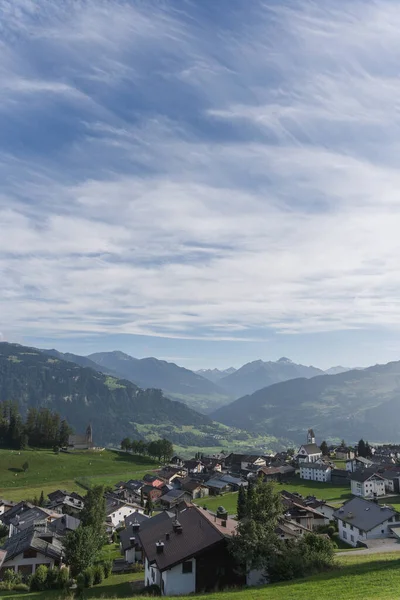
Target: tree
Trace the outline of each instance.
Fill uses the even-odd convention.
[[[320,446],[320,450],[321,450],[323,456],[328,456],[329,452],[328,446],[326,441],[323,441]]]
[[[253,479],[249,479],[248,484],[247,494],[246,509],[246,516],[251,519],[251,512],[253,504],[254,498],[254,486]]]
[[[93,565],[98,556],[99,548],[98,536],[93,527],[81,526],[75,530],[67,534],[64,541],[65,560],[71,569],[71,574],[74,576],[82,572],[89,566]]]
[[[23,463],[22,468],[25,473],[29,468],[29,464],[27,461]]]
[[[44,493],[42,489],[38,503],[39,506],[42,507],[44,506],[45,502],[44,497]]]
[[[358,456],[366,458],[366,445],[363,439],[360,439],[358,443],[357,450]]]
[[[129,437],[125,437],[121,442],[121,449],[126,451],[130,450],[131,446],[131,441]]]
[[[62,420],[60,425],[59,436],[59,446],[63,448],[68,446],[69,437],[72,433],[72,429],[68,424],[66,420]]]
[[[342,439],[341,442],[341,447],[346,447],[346,443],[344,439]]]
[[[144,493],[143,486],[140,491],[140,503],[141,507],[144,507],[145,505]]]
[[[246,516],[238,523],[236,535],[232,537],[230,544],[231,551],[238,564],[249,570],[253,568],[258,569],[265,566],[269,556],[275,552],[280,541],[275,531],[279,518],[284,510],[280,495],[277,491],[273,483],[264,483],[260,478],[255,484],[249,487],[247,495]]]
[[[161,452],[162,454],[162,458],[165,463],[169,462],[173,455],[174,455],[174,451],[173,444],[168,440],[164,438],[160,441]]]
[[[246,491],[243,485],[242,484],[239,488],[238,494],[237,507],[237,518],[239,521],[246,517],[247,509],[247,504]]]
[[[365,445],[365,456],[366,458],[370,458],[372,455],[372,451],[370,446],[368,442],[368,440]]]
[[[91,527],[97,536],[98,549],[104,544],[105,537],[106,504],[104,494],[104,487],[100,485],[101,486],[95,486],[89,489],[84,499],[84,506],[80,515],[81,523],[83,527]]]
[[[145,513],[151,517],[154,507],[151,497],[149,496],[146,503],[145,509]]]

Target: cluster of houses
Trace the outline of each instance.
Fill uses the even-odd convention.
[[[278,481],[284,510],[275,531],[282,540],[295,539],[336,521],[340,538],[352,546],[367,545],[369,540],[379,538],[400,538],[400,515],[390,506],[379,503],[379,497],[400,492],[400,467],[395,467],[398,458],[395,448],[385,448],[368,459],[356,456],[353,450],[343,447],[336,448],[336,460],[345,461],[346,469],[336,469],[330,457],[323,456],[315,441],[314,431],[308,430],[306,443],[299,448],[297,454],[282,452],[272,456],[231,454],[206,456],[189,460],[174,456],[168,464],[138,480],[118,481],[112,491],[105,493],[106,507],[106,527],[111,539],[113,532],[118,531],[122,559],[115,561],[115,570],[128,569],[138,562],[144,566],[144,585],[158,584],[163,595],[176,595],[202,592],[226,586],[263,583],[261,573],[251,572],[245,577],[240,576],[228,551],[228,539],[236,532],[237,520],[221,506],[214,513],[206,509],[207,497],[216,496],[248,486],[250,479],[259,477],[266,481]],[[7,528],[7,537],[0,549],[0,580],[8,568],[26,575],[34,573],[38,565],[62,566],[64,557],[63,542],[65,535],[79,526],[84,500],[80,494],[57,490],[49,494],[44,508],[26,502],[13,503],[0,499],[0,523]],[[341,507],[334,506],[313,496],[305,497],[284,488],[297,473],[303,479],[332,484],[346,482],[354,496]]]

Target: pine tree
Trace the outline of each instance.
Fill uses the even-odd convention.
[[[320,449],[323,455],[324,456],[328,456],[329,452],[327,442],[325,441],[323,441],[320,446]]]
[[[44,498],[44,493],[42,489],[40,496],[38,504],[41,507],[43,507],[45,503]]]
[[[254,502],[254,483],[252,479],[249,479],[248,486],[246,502],[246,517],[251,518],[252,516],[252,510]]]
[[[363,439],[359,439],[361,440],[358,443],[357,452],[358,450],[358,456],[366,458],[366,444]]]
[[[246,517],[247,509],[247,502],[246,491],[243,485],[242,484],[239,488],[238,494],[237,505],[237,518],[239,521],[245,517]]]
[[[146,503],[145,511],[148,516],[152,516],[152,513],[154,508],[153,503],[151,497],[148,497],[148,499]]]
[[[141,507],[144,507],[145,505],[144,495],[143,486],[140,491],[140,497],[141,495],[140,503]]]

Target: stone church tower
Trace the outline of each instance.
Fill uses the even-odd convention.
[[[313,429],[309,429],[307,435],[307,443],[310,444],[315,444],[315,435]]]
[[[86,430],[87,441],[89,445],[93,444],[92,433],[92,428],[91,424],[89,424]]]

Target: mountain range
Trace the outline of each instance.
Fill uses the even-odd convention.
[[[361,370],[352,370],[334,375],[323,375],[307,379],[293,379],[266,387],[236,400],[232,403],[217,410],[211,414],[211,418],[231,426],[239,426],[255,434],[273,432],[276,437],[291,439],[298,443],[304,440],[304,435],[308,428],[313,428],[319,440],[344,438],[352,442],[362,438],[377,442],[398,440],[400,423],[400,362],[393,362],[385,365],[378,365]]]
[[[224,377],[233,373],[237,370],[232,367],[226,369],[222,370],[216,368],[212,369],[202,369],[195,371],[195,373],[215,383]]]
[[[118,379],[94,369],[90,362],[83,361],[82,367],[76,364],[76,355],[70,355],[75,362],[64,360],[57,351],[46,352],[16,344],[0,343],[0,401],[9,400],[17,401],[23,415],[30,406],[38,407],[45,406],[59,413],[77,432],[85,430],[88,423],[92,424],[96,444],[118,444],[124,436],[140,436],[140,424],[168,425],[172,428],[180,429],[186,426],[208,429],[212,424],[211,420],[206,416],[196,412],[183,403],[167,399],[159,389],[141,389],[130,381]]]

